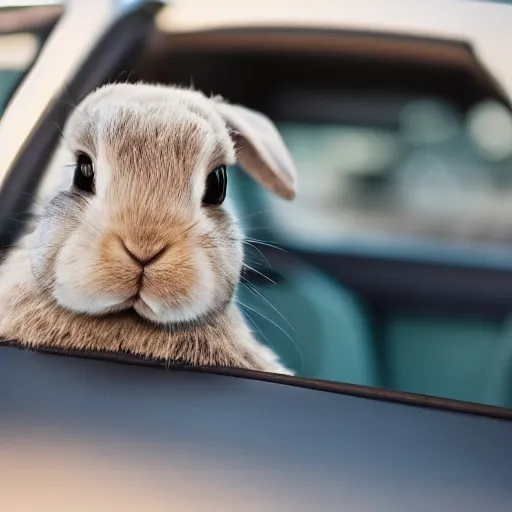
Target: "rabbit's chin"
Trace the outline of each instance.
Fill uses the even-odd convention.
[[[158,307],[154,305],[152,307],[143,299],[139,296],[127,300],[118,305],[108,308],[99,315],[104,316],[114,315],[120,313],[128,313],[133,317],[141,319],[143,321],[162,326],[169,326],[175,324],[179,324],[196,322],[198,319],[206,317],[212,313],[211,311],[198,308],[192,308],[173,309]]]
[[[212,315],[214,311],[218,311],[219,307],[214,299],[213,295],[207,298],[210,300],[190,299],[177,306],[172,306],[161,301],[155,299],[143,292],[139,292],[128,298],[114,298],[86,297],[67,287],[59,286],[54,289],[53,296],[59,306],[74,313],[92,316],[106,317],[110,315],[127,311],[131,311],[143,320],[164,326],[173,324],[194,323],[201,319]]]
[[[153,323],[164,325],[169,325],[173,324],[194,322],[201,318],[205,317],[211,314],[213,308],[209,308],[204,305],[196,304],[192,304],[188,307],[176,308],[163,307],[147,298],[137,297],[131,300],[131,307],[140,317]]]

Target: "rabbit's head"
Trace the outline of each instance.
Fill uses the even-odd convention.
[[[220,98],[209,98],[196,91],[163,86],[114,84],[93,91],[73,112],[64,131],[64,140],[76,157],[71,188],[60,192],[49,202],[33,234],[30,253],[33,272],[40,286],[47,290],[60,306],[78,313],[101,315],[132,308],[143,318],[159,324],[195,322],[221,311],[231,302],[240,275],[243,257],[242,237],[234,221],[223,207],[228,178],[225,168],[237,162],[260,183],[282,197],[292,199],[295,194],[295,169],[285,145],[271,121],[261,114],[240,106],[230,105]]]

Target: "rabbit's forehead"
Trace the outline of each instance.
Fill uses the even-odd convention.
[[[209,122],[187,111],[154,111],[146,110],[142,111],[122,110],[112,116],[98,119],[96,133],[97,148],[98,152],[102,150],[109,153],[111,165],[125,167],[129,162],[133,165],[140,164],[150,164],[157,165],[161,160],[187,167],[203,155],[224,149],[228,158],[229,148],[218,135]]]
[[[172,101],[145,102],[141,98],[128,101],[102,101],[87,110],[76,123],[72,132],[78,136],[82,142],[94,146],[92,150],[97,150],[100,144],[116,147],[132,144],[139,149],[143,147],[148,151],[181,152],[184,145],[199,151],[214,150],[218,145],[226,154],[226,158],[230,159],[233,152],[233,144],[225,124],[217,113],[195,104]]]
[[[196,175],[198,180],[204,180],[205,174],[219,165],[233,163],[235,158],[233,143],[228,131],[220,116],[199,104],[171,101],[155,101],[143,102],[143,98],[126,100],[108,101],[108,97],[83,110],[71,124],[69,131],[77,147],[90,151],[98,161],[98,181],[103,181],[102,174],[109,173],[108,181],[125,179],[146,181],[156,177],[160,182],[168,174],[173,182],[184,180],[190,181]]]
[[[206,175],[217,166],[234,164],[235,150],[228,128],[211,100],[193,91],[169,91],[163,88],[151,88],[116,85],[93,93],[77,108],[66,127],[65,138],[73,151],[85,151],[96,161],[96,192],[97,200],[116,198],[114,202],[127,204],[136,200],[133,196],[147,196],[158,202],[164,198],[168,203],[190,205],[199,204],[204,191]]]

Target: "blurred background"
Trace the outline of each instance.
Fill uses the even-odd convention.
[[[509,316],[512,306],[512,61],[508,54],[512,40],[512,2],[436,1],[274,1],[183,0],[169,3],[156,12],[149,32],[123,63],[111,62],[110,81],[177,83],[214,93],[263,112],[275,121],[298,166],[300,193],[292,204],[261,191],[239,168],[230,170],[230,205],[248,232],[247,269],[238,299],[257,335],[274,348],[301,375],[512,407],[512,333]],[[82,9],[85,31],[94,21],[94,12],[104,1],[70,2],[0,2],[0,113],[66,19],[68,10]],[[67,165],[73,160],[63,144],[57,143],[38,181],[37,195],[41,200],[71,179]],[[58,59],[36,68],[42,88],[58,65]],[[146,2],[109,2],[126,13]],[[58,94],[72,105],[79,101],[61,84]],[[37,94],[36,82],[28,80],[33,99]]]

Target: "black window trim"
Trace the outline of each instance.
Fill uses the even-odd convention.
[[[66,350],[42,347],[38,349],[29,349],[33,352],[59,357],[69,357],[108,362],[116,364],[133,365],[168,371],[184,371],[204,373],[259,381],[345,395],[360,398],[401,404],[419,408],[437,409],[442,411],[480,416],[512,422],[512,409],[412,393],[395,391],[353,384],[310,378],[275,374],[245,369],[226,367],[200,367],[182,363],[148,359],[125,353],[115,353],[111,352]],[[27,347],[15,340],[0,340],[0,348],[28,349]]]

